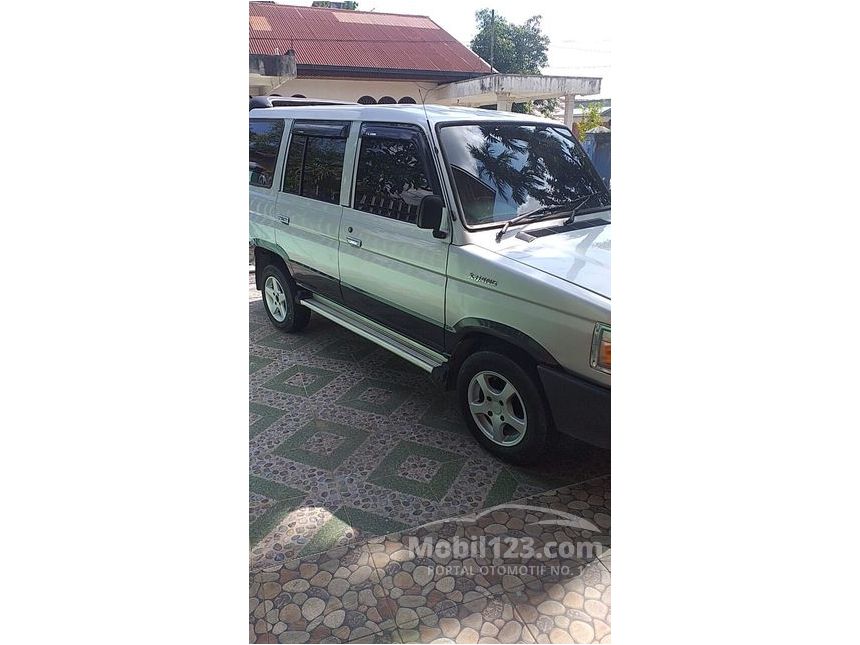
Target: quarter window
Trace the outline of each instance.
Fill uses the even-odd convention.
[[[277,159],[285,123],[281,120],[251,120],[249,132],[249,185],[267,188],[271,188]]]
[[[283,187],[285,192],[333,204],[339,203],[344,156],[348,124],[340,123],[321,123],[295,122],[287,156]]]
[[[362,138],[357,171],[354,209],[410,223],[416,223],[421,199],[434,192],[425,166],[417,132],[390,127],[381,127],[373,131],[365,132]]]

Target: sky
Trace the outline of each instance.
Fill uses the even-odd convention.
[[[541,14],[543,32],[551,38],[548,53],[549,65],[543,70],[543,74],[602,77],[600,97],[611,97],[610,56],[611,44],[610,21],[605,16],[595,15],[594,4],[579,0],[438,0],[430,2],[410,0],[359,0],[357,10],[426,15],[467,46],[476,32],[474,13],[481,8],[495,9],[497,14],[519,25],[534,14]],[[312,0],[278,0],[279,3],[310,6]],[[587,26],[573,27],[578,16],[590,16]]]

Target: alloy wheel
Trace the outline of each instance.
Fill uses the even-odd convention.
[[[524,438],[527,428],[527,416],[523,399],[517,390],[507,378],[493,371],[480,371],[472,378],[469,384],[467,396],[469,408],[473,419],[483,434],[493,442],[501,446],[512,446],[518,444]]]
[[[274,276],[270,276],[265,280],[264,291],[267,307],[273,318],[279,323],[285,321],[287,314],[287,304],[285,291],[279,281]]]

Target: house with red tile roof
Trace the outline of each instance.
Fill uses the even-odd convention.
[[[249,94],[287,96],[353,101],[367,104],[382,103],[430,103],[475,106],[496,104],[498,109],[510,110],[512,101],[567,96],[572,111],[574,95],[592,95],[600,92],[600,78],[590,78],[531,75],[496,74],[489,64],[427,16],[358,11],[354,10],[286,5],[259,1],[249,3]]]

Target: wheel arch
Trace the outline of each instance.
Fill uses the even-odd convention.
[[[542,345],[523,332],[499,322],[478,318],[467,318],[458,322],[448,334],[446,345],[451,348],[445,385],[447,389],[454,388],[461,363],[472,353],[481,349],[493,349],[528,364],[558,366],[558,362],[554,358]]]
[[[254,248],[255,270],[255,282],[257,290],[262,290],[262,274],[265,267],[271,264],[277,266],[289,277],[292,278],[287,261],[281,249],[275,245],[259,240],[253,240],[252,244]]]

